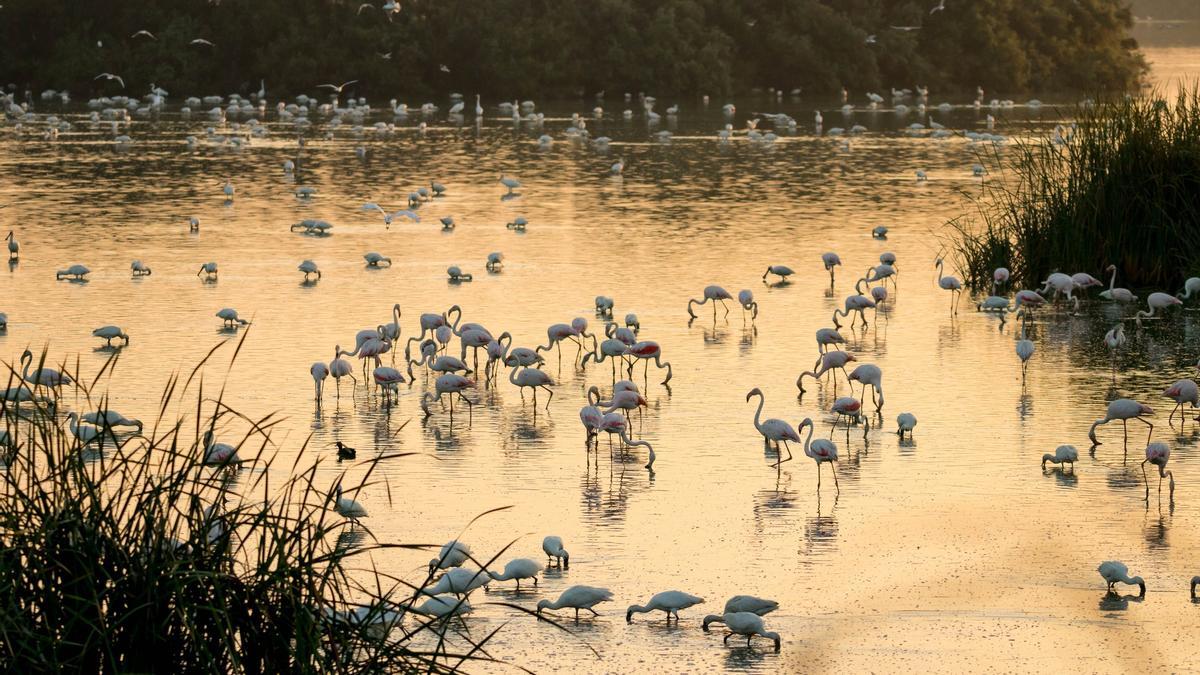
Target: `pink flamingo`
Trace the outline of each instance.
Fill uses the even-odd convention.
[[[856,367],[848,376],[848,380],[853,381],[859,381],[863,387],[862,396],[865,401],[865,390],[868,385],[872,386],[873,402],[876,406],[876,412],[881,411],[884,402],[884,398],[881,385],[882,372],[880,368],[873,364],[863,364]]]
[[[963,286],[961,281],[956,276],[943,276],[943,261],[941,257],[937,258],[935,266],[938,271],[938,284],[941,289],[951,291],[951,314],[957,314],[958,301],[961,296]]]
[[[758,309],[758,304],[754,299],[753,292],[747,288],[739,292],[737,300],[743,309],[743,320],[745,317],[745,312],[750,310],[752,322],[757,317]]]
[[[853,423],[857,423],[861,417],[861,411],[862,407],[861,403],[858,399],[851,397],[840,397],[835,400],[831,410],[836,415],[833,423],[831,426],[831,436],[834,429],[843,416],[847,418],[847,430]]]
[[[765,446],[774,443],[775,451],[779,454],[781,441],[787,452],[787,458],[781,458],[771,466],[778,467],[781,463],[792,460],[792,455],[788,441],[801,442],[799,434],[786,422],[777,418],[769,418],[764,421],[760,421],[761,413],[765,404],[765,396],[759,388],[753,388],[746,396],[747,403],[753,396],[758,396],[760,400],[753,421],[755,427],[763,437]]]
[[[463,330],[460,335],[461,347],[461,351],[460,360],[465,362],[466,352],[468,348],[473,349],[473,364],[478,371],[478,350],[482,348],[486,349],[488,345],[494,339],[490,333],[480,327]]]
[[[452,330],[456,328],[461,319],[461,308],[457,305],[453,305],[445,312],[440,314],[432,313],[424,313],[420,315],[419,320],[421,330],[419,334],[409,338],[406,344],[405,357],[408,361],[410,354],[411,346],[414,342],[418,343],[425,339],[427,333],[431,334],[439,328],[445,326],[450,326]],[[448,319],[451,314],[456,315],[453,323]]]
[[[667,385],[674,374],[670,362],[661,361],[661,349],[657,342],[651,341],[642,341],[634,344],[628,350],[628,354],[633,360],[628,367],[628,374],[631,378],[637,359],[645,362],[645,377],[648,377],[648,364],[653,361],[657,368],[667,370],[666,378],[660,384]]]
[[[620,409],[628,416],[629,411],[636,410],[649,404],[636,390],[615,390],[609,401],[600,401],[600,394],[597,387],[593,386],[588,389],[588,401],[600,408],[608,408],[602,412],[606,414]]]
[[[373,377],[376,384],[379,387],[385,392],[385,400],[391,402],[391,395],[397,393],[399,384],[405,383],[404,376],[396,369],[391,367],[377,366],[373,372]]]
[[[571,327],[576,330],[578,335],[582,338],[591,338],[593,343],[592,353],[595,353],[597,341],[595,334],[586,332],[589,324],[586,319],[581,317],[577,317],[571,320]]]
[[[729,308],[725,303],[726,300],[733,300],[733,297],[724,288],[715,285],[711,285],[704,288],[702,299],[693,299],[688,302],[687,310],[692,320],[698,317],[692,310],[692,305],[702,305],[710,301],[713,301],[714,321],[716,320],[716,303],[720,302],[725,309],[725,315],[727,316],[729,312]]]
[[[1179,411],[1182,423],[1183,419],[1183,413],[1182,409],[1184,403],[1191,403],[1193,409],[1200,407],[1200,388],[1194,380],[1190,379],[1182,379],[1177,381],[1164,391],[1162,395],[1175,401],[1177,405],[1173,409],[1168,419],[1169,425],[1175,413]]]
[[[814,423],[811,418],[805,418],[798,427],[798,431],[808,427],[808,433],[804,441],[804,454],[815,461],[818,471],[818,492],[821,484],[820,469],[822,463],[828,463],[831,468],[838,494],[840,494],[840,486],[837,479],[835,464],[838,460],[838,451],[836,446],[831,440],[820,438],[813,440]]]
[[[349,377],[356,385],[357,381],[352,374],[352,367],[350,363],[340,357],[341,352],[339,344],[335,348],[335,357],[329,364],[329,371],[335,380],[336,389],[338,398],[340,398],[340,380],[344,377]]]
[[[824,354],[829,346],[844,344],[845,340],[836,329],[828,328],[823,328],[816,331],[816,339],[820,353]]]
[[[310,369],[310,373],[314,380],[315,388],[315,400],[319,403],[322,398],[323,382],[329,375],[329,368],[322,362],[314,362]]]
[[[834,284],[834,267],[842,265],[842,262],[837,254],[833,252],[827,252],[822,255],[822,260],[824,267],[829,273],[832,288]]]
[[[627,433],[627,422],[623,415],[614,412],[603,415],[598,430],[609,434],[617,436],[625,446],[644,446],[649,450],[648,463],[643,467],[653,472],[652,466],[657,458],[651,444],[644,440],[631,440]]]
[[[1157,442],[1148,445],[1145,452],[1145,460],[1140,464],[1146,484],[1146,500],[1148,501],[1149,490],[1145,467],[1146,462],[1158,467],[1160,480],[1159,485],[1159,492],[1161,496],[1161,488],[1162,478],[1169,477],[1169,497],[1173,502],[1174,481],[1172,472],[1165,469],[1170,456],[1170,448],[1166,443]]]
[[[603,414],[597,406],[589,404],[584,406],[580,409],[579,416],[587,434],[586,438],[586,442],[589,446],[593,437],[597,435],[603,418]]]
[[[1156,311],[1164,311],[1171,306],[1183,304],[1182,300],[1168,294],[1159,292],[1149,294],[1147,302],[1148,302],[1149,311],[1138,311],[1135,316],[1138,327],[1142,328],[1141,319],[1153,317]]]
[[[606,358],[610,360],[612,368],[612,378],[615,384],[616,370],[616,361],[620,359],[624,360],[629,350],[629,345],[617,339],[610,338],[600,342],[597,352],[585,354],[581,362],[581,366],[585,368],[588,360],[593,359],[598,364],[602,363]]]
[[[547,328],[548,342],[546,346],[538,346],[535,350],[536,354],[544,351],[548,351],[555,347],[558,347],[558,352],[559,362],[561,366],[561,342],[568,339],[575,342],[580,351],[582,350],[582,344],[578,341],[579,331],[567,324],[558,323],[552,325]]]
[[[435,382],[436,395],[431,392],[425,392],[421,400],[421,407],[427,419],[432,413],[428,406],[434,401],[440,401],[444,395],[450,395],[450,414],[453,418],[454,402],[455,398],[462,399],[468,406],[470,416],[473,411],[473,402],[462,393],[473,385],[475,381],[452,372],[439,376]]]
[[[1102,444],[1096,438],[1095,433],[1096,427],[1115,420],[1122,421],[1124,432],[1124,438],[1126,445],[1128,436],[1127,423],[1129,419],[1136,419],[1144,423],[1149,427],[1147,442],[1148,444],[1153,431],[1153,424],[1141,416],[1153,414],[1153,410],[1148,406],[1131,399],[1121,398],[1113,401],[1108,404],[1105,417],[1094,422],[1089,431],[1089,437],[1095,447]]]
[[[1010,277],[1010,273],[1008,269],[1003,267],[998,267],[993,273],[993,292],[995,293],[998,288],[1003,285],[1007,285]]]
[[[515,368],[510,372],[510,383],[521,388],[522,394],[524,388],[531,388],[533,392],[533,403],[536,411],[536,398],[538,387],[548,391],[547,408],[555,393],[548,386],[554,383],[550,376],[542,371],[527,367],[519,369]]]
[[[838,320],[839,315],[843,317],[848,317],[851,312],[857,311],[865,328],[868,324],[865,315],[865,309],[876,307],[876,303],[868,297],[860,294],[856,294],[847,297],[844,302],[844,309],[835,311],[833,315],[832,320],[836,328],[840,328],[841,324]],[[852,319],[851,328],[855,322]]]
[[[812,371],[802,372],[795,383],[802,394],[806,391],[802,384],[803,378],[808,375],[818,380],[827,372],[836,369],[840,369],[849,377],[845,369],[847,363],[856,361],[855,357],[848,352],[837,350],[827,351],[820,356]]]

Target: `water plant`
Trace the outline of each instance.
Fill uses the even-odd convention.
[[[1079,105],[1071,127],[1058,126],[1050,136],[1019,140],[1002,152],[990,149],[990,163],[1001,168],[998,179],[987,179],[981,192],[972,197],[973,212],[951,221],[948,239],[958,268],[974,289],[990,287],[994,268],[1009,267],[1015,282],[1032,288],[1054,271],[1100,274],[1113,263],[1124,285],[1174,291],[1200,270],[1200,138],[1200,89],[1184,89],[1172,100],[1157,92]]]

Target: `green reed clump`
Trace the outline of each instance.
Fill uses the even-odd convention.
[[[1063,139],[1054,138],[1018,141],[1007,156],[990,158],[1002,169],[999,179],[988,181],[974,201],[976,212],[951,222],[950,242],[959,269],[970,286],[981,289],[991,284],[994,267],[1010,267],[1015,282],[1028,287],[1039,284],[1050,272],[1088,272],[1099,277],[1110,263],[1118,267],[1118,285],[1176,291],[1187,277],[1200,273],[1200,93],[1195,89],[1181,91],[1173,102],[1158,94],[1117,99],[1078,108],[1076,128]]]
[[[86,383],[60,395],[41,387],[21,397],[20,376],[9,377],[9,393],[0,403],[8,438],[0,471],[0,670],[7,672],[197,672],[238,673],[408,671],[447,672],[469,659],[489,659],[482,647],[493,634],[475,638],[459,633],[468,651],[456,654],[446,647],[445,627],[409,614],[401,628],[383,628],[374,620],[411,602],[429,577],[412,584],[379,571],[367,561],[372,550],[426,546],[377,543],[362,526],[351,527],[331,509],[332,485],[317,485],[317,459],[304,469],[307,451],[303,447],[292,464],[273,472],[274,455],[268,453],[275,416],[252,420],[234,413],[218,396],[207,397],[197,368],[183,385],[173,377],[163,392],[158,417],[133,436],[113,431],[84,446],[64,424],[58,403],[81,395],[92,408],[107,409],[106,401],[92,402]],[[203,433],[234,417],[250,429],[237,444],[240,464],[216,467],[203,465]],[[193,404],[182,400],[194,377],[198,383],[190,429],[176,406]],[[343,486],[352,497],[379,463],[402,455],[368,459],[363,483]],[[347,618],[346,609],[370,607],[357,621]],[[96,380],[117,360],[114,355]]]

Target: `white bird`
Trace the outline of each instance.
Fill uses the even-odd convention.
[[[679,591],[673,590],[658,593],[652,596],[646,605],[631,605],[627,608],[626,621],[631,622],[633,613],[648,613],[652,611],[664,611],[668,622],[673,614],[677,622],[679,620],[678,611],[704,602],[703,598]]]
[[[905,432],[908,432],[910,439],[917,422],[916,416],[911,413],[905,412],[897,416],[898,431],[897,432],[899,436],[903,439]]]
[[[773,640],[777,652],[781,646],[781,639],[778,633],[765,630],[762,616],[749,612],[724,613],[722,620],[728,630],[723,641],[727,644],[728,638],[734,635],[745,636],[747,640],[747,646],[749,646],[753,637],[757,635]]]
[[[234,446],[228,444],[215,442],[212,430],[206,430],[203,436],[202,448],[203,450],[203,464],[208,465],[217,465],[234,464],[241,461]]]
[[[58,270],[56,273],[56,279],[61,279],[65,277],[72,277],[77,281],[82,281],[85,276],[90,273],[90,269],[81,264],[74,264],[64,270]]]
[[[215,46],[212,42],[206,39],[194,39],[189,43],[194,45],[198,45]]]
[[[92,331],[92,335],[106,340],[106,346],[111,346],[112,339],[121,339],[125,345],[129,345],[129,337],[120,327],[112,325],[108,325],[96,329]]]
[[[515,189],[520,187],[521,185],[520,181],[514,178],[508,177],[503,174],[501,174],[499,182],[507,188],[509,193],[512,193]]]
[[[212,279],[218,275],[218,266],[216,262],[211,261],[202,264],[197,273],[197,277],[203,274],[209,279]]]
[[[300,271],[304,273],[304,280],[307,282],[312,274],[316,274],[318,280],[321,279],[322,275],[315,262],[311,260],[305,260],[296,268]]]
[[[568,588],[554,601],[543,599],[538,602],[536,612],[540,615],[545,609],[556,610],[563,608],[574,609],[577,621],[580,609],[590,611],[595,616],[600,616],[593,608],[596,604],[613,600],[613,594],[609,589],[580,585],[576,585]]]
[[[447,569],[460,566],[466,562],[470,557],[471,550],[469,546],[457,540],[452,540],[444,545],[440,550],[438,556],[430,560],[429,565],[430,574],[439,569]]]
[[[382,255],[376,252],[367,252],[363,257],[369,267],[377,267],[386,262],[389,267],[392,263],[391,258]]]
[[[446,594],[452,594],[462,596],[488,584],[491,580],[490,576],[482,570],[471,569],[464,567],[456,567],[448,570],[441,576],[436,584],[422,589],[422,593],[434,596]]]
[[[1028,362],[1035,351],[1035,347],[1034,343],[1026,338],[1026,329],[1024,324],[1022,324],[1021,335],[1020,339],[1016,342],[1016,352],[1021,361],[1022,367],[1022,376],[1024,380]]]
[[[1101,298],[1112,301],[1123,303],[1135,303],[1139,299],[1131,291],[1125,288],[1114,288],[1117,269],[1115,265],[1110,264],[1105,270],[1112,272],[1109,288],[1099,294]]]
[[[334,511],[344,517],[354,521],[361,517],[367,517],[367,510],[357,501],[343,496],[343,491],[340,483],[336,488],[335,492]]]
[[[564,569],[569,569],[569,554],[563,547],[563,542],[561,537],[553,535],[544,537],[542,544],[542,548],[548,558],[548,565],[551,560],[557,560],[558,564]]]
[[[1135,316],[1138,327],[1141,328],[1141,319],[1153,317],[1158,310],[1164,310],[1170,306],[1183,304],[1181,299],[1165,293],[1156,292],[1150,294],[1147,299],[1149,311],[1138,311]]]
[[[359,82],[356,80],[351,80],[343,83],[339,85],[329,84],[324,84],[318,85],[318,88],[328,88],[340,94],[344,88],[350,85]]]
[[[1047,453],[1043,455],[1041,464],[1043,471],[1047,462],[1061,465],[1070,464],[1074,470],[1074,464],[1078,459],[1078,451],[1073,445],[1059,445],[1053,454]]]
[[[68,425],[71,432],[84,446],[95,441],[101,437],[102,433],[101,429],[95,426],[83,425],[78,424],[79,417],[77,413],[73,411],[68,414]]]
[[[10,231],[6,236],[7,244],[7,248],[10,256],[9,261],[17,260],[19,257],[20,246],[19,242],[15,239],[14,232]]]
[[[1148,406],[1131,399],[1122,398],[1114,400],[1108,404],[1105,417],[1095,421],[1089,431],[1089,438],[1095,446],[1102,445],[1095,437],[1096,427],[1118,420],[1122,421],[1125,441],[1127,444],[1127,422],[1131,419],[1139,420],[1149,427],[1147,442],[1149,444],[1153,431],[1153,424],[1141,416],[1153,414],[1153,410]]]
[[[116,80],[124,90],[125,84],[123,80],[120,76],[113,74],[105,72],[98,75],[93,80],[98,80],[102,78],[109,80]]]
[[[54,388],[64,385],[73,384],[73,379],[65,373],[49,368],[42,367],[30,373],[30,368],[33,364],[33,353],[28,349],[24,349],[20,361],[22,368],[22,377],[25,381],[35,385]]]
[[[1149,495],[1148,478],[1145,471],[1145,464],[1150,463],[1159,469],[1159,494],[1161,498],[1162,478],[1169,477],[1170,496],[1172,503],[1175,485],[1172,472],[1166,469],[1170,454],[1170,448],[1166,443],[1156,442],[1148,445],[1145,451],[1145,459],[1141,464],[1144,479],[1146,483],[1146,500],[1148,501]]]
[[[943,275],[943,260],[939,257],[936,261],[935,266],[938,271],[938,284],[941,289],[951,291],[951,306],[952,314],[956,314],[958,302],[962,292],[962,283],[958,278],[953,276]]]
[[[1115,584],[1119,582],[1131,585],[1138,585],[1140,588],[1140,594],[1145,596],[1146,586],[1144,581],[1141,576],[1128,577],[1128,569],[1125,564],[1117,561],[1106,561],[1099,564],[1098,571],[1103,579],[1107,582],[1108,590],[1112,591]]]
[[[145,36],[151,38],[152,40],[156,40],[156,38],[150,31],[142,29],[138,31],[131,35],[131,39],[136,38],[140,36]]]
[[[474,610],[466,600],[451,596],[434,596],[420,605],[411,606],[411,611],[427,616],[442,618],[464,615]]]
[[[246,320],[239,318],[237,311],[231,308],[223,308],[214,315],[223,320],[224,327],[233,327],[234,323],[237,323],[241,325],[248,325],[250,322]]]
[[[931,9],[930,14],[931,15],[939,11],[945,10],[945,0],[940,0],[939,4],[935,6]]]
[[[757,395],[760,399],[753,421],[755,427],[764,438],[764,444],[774,442],[777,453],[781,441],[788,454],[787,459],[781,458],[772,466],[777,466],[793,458],[787,441],[802,442],[799,433],[783,420],[775,418],[769,418],[764,421],[760,421],[761,413],[765,404],[765,396],[759,388],[753,388],[746,396],[746,401]]]
[[[323,382],[329,375],[329,368],[322,362],[314,362],[310,368],[310,373],[314,381],[315,389],[315,400],[321,401],[323,389]]]
[[[518,591],[520,588],[521,579],[532,579],[534,586],[538,585],[538,577],[541,567],[537,561],[527,558],[518,558],[508,562],[501,573],[489,571],[489,575],[492,580],[499,581],[516,580]]]
[[[775,601],[748,595],[735,595],[726,601],[722,615],[712,614],[705,617],[702,623],[702,630],[707,632],[709,624],[716,623],[723,623],[723,614],[728,614],[742,612],[747,612],[762,616],[778,609],[779,603]]]

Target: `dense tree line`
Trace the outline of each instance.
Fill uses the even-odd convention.
[[[0,15],[0,82],[30,89],[61,88],[80,96],[120,93],[116,82],[92,80],[101,71],[122,75],[131,93],[144,93],[153,82],[175,95],[255,92],[263,79],[271,96],[315,91],[315,84],[359,80],[355,91],[374,96],[420,96],[453,91],[495,97],[558,96],[635,91],[683,94],[729,94],[761,87],[799,88],[814,94],[928,85],[936,91],[973,91],[977,84],[992,92],[1129,89],[1146,69],[1135,42],[1127,36],[1133,18],[1124,0],[946,0],[944,10],[930,13],[935,0],[397,0],[400,11],[384,11],[383,0],[359,0],[4,0]],[[154,36],[132,36],[143,29]]]

